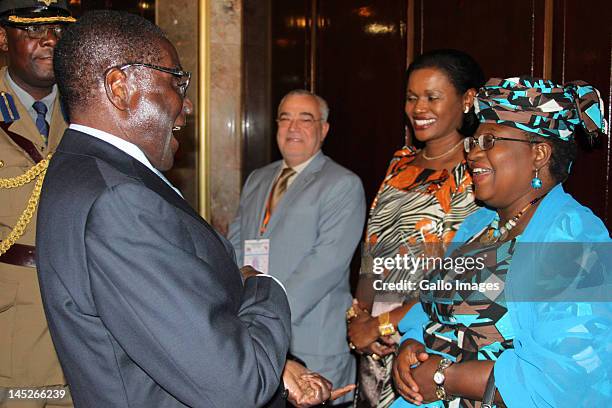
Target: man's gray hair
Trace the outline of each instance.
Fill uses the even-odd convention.
[[[296,95],[304,95],[314,97],[317,101],[320,112],[322,122],[327,122],[329,115],[329,108],[327,103],[322,97],[307,90],[303,89],[295,89],[286,94],[281,100],[278,106],[279,108],[288,97]]]

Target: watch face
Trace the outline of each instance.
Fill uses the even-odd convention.
[[[443,384],[445,380],[445,376],[443,373],[439,372],[435,372],[433,378],[434,382],[438,385],[442,385]]]

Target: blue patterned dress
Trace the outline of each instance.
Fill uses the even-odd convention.
[[[503,291],[473,293],[450,290],[432,293],[408,312],[399,324],[403,341],[410,339],[429,344],[428,352],[444,354],[457,360],[476,359],[494,359],[495,385],[509,408],[592,407],[611,407],[612,397],[612,241],[604,223],[562,190],[562,185],[557,185],[543,199],[520,237],[520,244],[502,243],[496,250],[495,262],[488,260],[487,265],[496,265],[494,274],[489,266],[484,272],[466,271],[460,280],[466,283],[493,283],[504,276]],[[453,254],[457,251],[469,252],[468,243],[493,221],[496,215],[494,210],[482,208],[463,222],[448,253]],[[445,404],[450,408],[469,406],[475,402],[462,399]],[[393,403],[392,408],[415,407],[400,397]],[[445,402],[437,401],[421,407],[444,407]],[[541,288],[553,289],[552,293],[542,293]]]
[[[456,362],[472,360],[496,360],[503,351],[513,348],[514,331],[510,319],[503,290],[507,273],[516,247],[518,237],[510,241],[485,245],[479,244],[467,245],[460,248],[451,255],[451,259],[480,259],[483,264],[476,265],[470,270],[462,266],[449,270],[435,270],[430,277],[429,282],[441,290],[421,290],[421,303],[425,312],[430,316],[430,320],[424,327],[424,341],[428,348]],[[481,402],[460,398],[450,402],[439,401],[425,406],[438,407],[479,407]],[[447,290],[440,282],[446,283]]]

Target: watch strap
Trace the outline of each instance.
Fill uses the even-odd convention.
[[[444,387],[445,377],[440,384],[436,383],[436,397],[441,400],[448,401],[453,400],[455,397],[448,394],[447,393]],[[434,378],[438,374],[444,375],[444,371],[454,363],[446,358],[442,358],[439,362],[436,370],[434,374]]]

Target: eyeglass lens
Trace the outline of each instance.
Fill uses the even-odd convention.
[[[290,126],[291,122],[295,121],[295,123],[298,127],[306,129],[310,128],[315,124],[315,119],[308,117],[288,118],[290,117],[282,117],[277,119],[278,126],[281,128],[287,128]]]
[[[34,39],[39,39],[47,37],[49,30],[51,30],[56,38],[59,39],[62,37],[63,31],[63,27],[61,26],[36,25],[34,26],[27,26],[23,28],[26,32],[29,38]]]
[[[464,140],[464,149],[467,154],[478,144],[481,150],[488,150],[494,147],[495,141],[495,137],[490,134],[482,134],[475,138],[473,137],[469,137]]]

